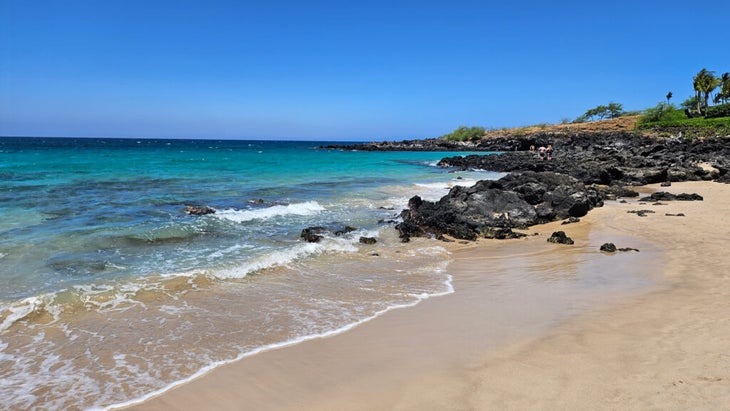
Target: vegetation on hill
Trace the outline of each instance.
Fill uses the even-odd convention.
[[[682,102],[679,108],[670,102],[674,95],[671,91],[666,94],[665,100],[652,107],[644,110],[631,112],[624,111],[622,104],[613,102],[591,108],[573,121],[566,119],[555,125],[541,124],[532,126],[491,130],[476,126],[470,127],[463,126],[439,138],[450,141],[467,142],[477,142],[483,138],[496,137],[520,137],[538,133],[561,134],[627,131],[637,131],[644,134],[665,135],[682,135],[688,138],[722,135],[730,135],[730,73],[726,72],[719,76],[703,67],[692,79],[694,94]]]
[[[450,141],[477,141],[481,139],[485,134],[485,128],[476,126],[474,127],[461,126],[452,132],[441,137],[443,139]]]
[[[692,79],[693,88],[695,95],[688,98],[682,103],[680,109],[669,103],[671,92],[667,96],[667,102],[660,102],[654,107],[645,110],[643,115],[637,123],[637,128],[641,130],[651,130],[669,132],[687,130],[690,136],[694,134],[706,134],[710,131],[717,135],[721,134],[730,135],[730,103],[727,103],[730,98],[730,73],[724,73],[718,78],[713,72],[703,68]],[[712,94],[716,89],[720,89],[711,100]],[[712,106],[709,101],[717,105]]]

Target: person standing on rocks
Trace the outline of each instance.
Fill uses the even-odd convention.
[[[553,149],[552,145],[550,143],[545,150],[545,153],[547,160],[551,160],[552,159]]]

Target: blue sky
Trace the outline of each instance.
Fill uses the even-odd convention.
[[[0,135],[342,140],[375,140],[436,137],[464,124],[497,128],[573,119],[589,108],[612,101],[622,103],[625,109],[640,109],[655,105],[671,90],[677,103],[692,94],[691,77],[703,67],[721,73],[730,70],[727,21],[730,11],[730,1],[622,1],[602,2],[572,1],[307,1],[50,1],[0,0]]]

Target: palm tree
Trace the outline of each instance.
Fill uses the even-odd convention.
[[[727,100],[730,99],[730,73],[726,72],[722,74],[720,78],[721,86],[720,98],[722,99],[724,103],[727,103]]]
[[[697,106],[697,114],[701,113],[701,99],[700,82],[701,74],[705,71],[704,67],[698,74],[694,76],[693,81],[693,88],[695,92],[695,99]]]
[[[672,92],[671,91],[666,95],[667,105],[669,105],[670,100],[673,96]]]
[[[693,79],[693,85],[698,97],[698,111],[701,111],[700,102],[700,97],[704,94],[704,106],[706,109],[709,105],[709,94],[721,83],[720,79],[715,77],[713,72],[706,70],[708,69],[702,68]]]

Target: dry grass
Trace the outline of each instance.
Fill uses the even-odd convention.
[[[619,118],[581,123],[538,125],[508,129],[490,130],[485,133],[485,137],[518,137],[537,133],[564,134],[602,132],[631,131],[635,129],[636,123],[640,116],[628,116]]]

